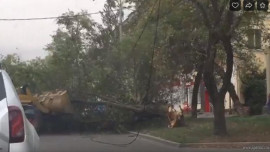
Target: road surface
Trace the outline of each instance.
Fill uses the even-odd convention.
[[[212,152],[217,152],[215,151],[223,152],[227,152],[250,151],[248,150],[236,150],[228,149],[222,150],[218,149],[204,149],[180,148],[176,146],[173,146],[166,144],[143,138],[139,137],[137,139],[135,142],[129,145],[117,145],[120,144],[124,144],[128,143],[134,139],[135,135],[131,134],[117,135],[110,134],[112,135],[105,134],[101,135],[83,134],[84,135],[76,134],[72,134],[68,135],[41,135],[40,138],[41,142],[40,148],[40,152]],[[114,145],[109,145],[104,143],[116,144]]]

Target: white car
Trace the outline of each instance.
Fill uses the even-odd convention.
[[[20,101],[19,100],[17,93],[9,76],[5,71],[0,69],[0,152],[34,152],[38,151],[39,145],[39,137],[35,129],[31,123],[27,119]]]

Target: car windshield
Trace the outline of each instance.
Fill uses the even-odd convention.
[[[249,150],[270,151],[270,145],[270,31],[269,0],[81,0],[25,0],[21,1],[9,0],[1,0],[0,5],[0,67],[8,73],[17,89],[18,96],[24,108],[24,112],[40,136],[40,152],[59,151],[131,151],[245,151]],[[1,72],[0,73],[0,100],[5,98]]]

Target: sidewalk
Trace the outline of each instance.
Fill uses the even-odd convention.
[[[179,143],[171,141],[157,137],[146,134],[139,133],[139,137],[143,138],[164,144],[168,145],[173,146],[184,148],[188,147],[193,148],[221,148],[238,149],[257,150],[263,149],[264,150],[268,150],[268,148],[270,152],[270,141],[268,142],[224,142],[206,143]],[[129,132],[132,134],[137,134],[137,132]]]

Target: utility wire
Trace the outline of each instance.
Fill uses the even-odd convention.
[[[64,15],[60,16],[48,17],[44,17],[28,18],[0,18],[0,21],[29,21],[44,20],[49,20],[63,18],[74,18],[82,16],[88,16],[100,14],[105,13],[101,11],[98,12],[89,13],[74,15]],[[124,9],[132,10],[134,9],[125,8]],[[118,10],[112,10],[112,12],[116,12]]]
[[[132,49],[132,53],[136,48],[137,46],[139,41],[141,38],[149,22],[150,18],[150,17],[152,14],[157,3],[158,2],[156,2],[151,10],[151,11],[144,26],[143,27],[143,28],[138,38],[134,44]]]
[[[101,14],[103,12],[92,12],[94,13],[90,13],[75,15],[66,15],[51,17],[43,17],[37,18],[39,17],[35,18],[9,18],[11,19],[7,18],[0,18],[0,21],[26,21],[41,20],[49,20],[53,19],[66,18],[66,17],[69,18],[74,18],[82,16],[89,16],[97,14]]]
[[[148,24],[150,20],[150,18],[153,12],[158,1],[156,1],[152,9],[151,10],[149,15],[144,26],[143,27],[143,28],[138,38],[134,44],[132,49],[131,52],[134,52],[136,47],[137,47],[139,40],[141,39],[144,32],[145,31]],[[136,58],[136,57],[134,54],[133,58],[134,66],[134,81],[136,78],[136,74],[137,76],[138,69],[135,69],[136,65],[135,66],[136,62],[135,64],[136,60],[135,62]],[[137,90],[137,89],[138,88],[134,89]]]
[[[134,139],[131,141],[127,143],[122,144],[118,144],[107,142],[96,140],[94,138],[90,138],[91,140],[92,141],[97,143],[109,145],[123,147],[130,145],[136,141],[140,133],[141,132],[137,132]]]
[[[144,102],[147,101],[148,101],[148,97],[150,96],[148,96],[151,86],[152,79],[153,75],[154,61],[155,52],[158,39],[158,31],[160,16],[160,10],[161,0],[159,0],[157,15],[157,19],[156,23],[155,34],[153,45],[152,55],[151,58],[150,67],[149,76],[146,88],[146,98]]]
[[[158,0],[153,6],[148,17],[146,22],[138,38],[134,44],[132,50],[133,52],[137,46],[137,45],[143,34],[150,20],[150,18],[154,10],[157,3],[158,2],[159,2],[158,11],[157,19],[156,30],[154,44],[154,50],[157,42],[157,31],[159,19],[160,4],[160,0]],[[91,141],[98,143],[109,145],[115,146],[119,146],[122,147],[130,145],[134,143],[138,138],[138,135],[139,137],[141,131],[139,130],[136,134],[134,139],[131,141],[127,143],[119,144],[118,144],[107,142],[96,140],[93,138],[91,138]],[[154,56],[153,54],[152,56]]]

